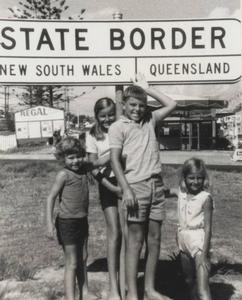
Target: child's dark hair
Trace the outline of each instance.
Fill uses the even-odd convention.
[[[127,87],[124,92],[123,97],[123,101],[126,102],[128,98],[132,97],[142,101],[146,103],[147,101],[147,95],[144,89],[138,86],[133,85],[128,87]]]
[[[95,122],[94,126],[91,128],[90,133],[93,136],[98,140],[103,140],[104,138],[104,134],[98,121],[98,113],[103,109],[112,106],[113,106],[115,110],[115,104],[113,100],[112,99],[107,97],[104,97],[97,100],[94,106],[94,110]]]
[[[203,185],[203,189],[208,189],[209,187],[209,179],[205,164],[203,160],[195,157],[192,157],[184,162],[184,163],[181,170],[180,187],[182,191],[186,191],[186,189],[185,178],[192,172],[196,172],[200,173],[204,180]]]
[[[68,136],[61,140],[56,146],[55,157],[59,160],[61,160],[65,158],[65,156],[72,154],[78,154],[82,157],[84,157],[86,154],[84,143],[82,142],[78,139],[71,136]]]

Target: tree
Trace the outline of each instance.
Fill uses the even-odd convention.
[[[50,19],[60,19],[62,14],[70,7],[66,4],[66,0],[55,0],[54,6],[52,0],[24,0],[18,2],[19,6],[20,7],[14,8],[9,8],[9,9],[15,18],[19,18]],[[83,19],[83,15],[85,11],[85,9],[81,9],[80,12],[75,18],[80,20]],[[69,19],[74,19],[70,15]]]
[[[24,0],[18,2],[19,7],[15,8],[9,8],[9,9],[15,18],[19,18],[26,19],[30,18],[37,19],[60,19],[62,14],[70,7],[66,4],[66,0],[55,0],[54,5],[52,0]],[[60,91],[60,86],[54,86],[50,85],[48,86],[27,86],[23,95],[23,104],[32,106],[35,105],[42,105],[44,104],[53,107],[55,103],[59,103],[59,101],[63,101],[63,95]],[[80,13],[74,18],[83,19],[83,15],[86,9],[81,9]],[[69,19],[74,19],[70,15]]]
[[[48,105],[52,107],[59,102],[63,102],[63,93],[61,92],[59,87],[48,86],[47,87],[39,86],[26,86],[21,96],[22,96],[22,101],[19,105],[27,105],[31,107],[32,106],[43,105],[48,106]],[[52,89],[53,94],[51,99],[55,98],[54,99],[53,103],[50,103],[50,99],[49,95],[50,91],[47,89],[51,87]]]

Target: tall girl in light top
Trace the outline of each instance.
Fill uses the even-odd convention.
[[[189,287],[190,297],[191,300],[211,300],[211,295],[209,285],[210,259],[209,253],[210,251],[210,244],[212,233],[212,218],[214,206],[212,196],[207,190],[209,186],[209,181],[208,176],[204,162],[200,159],[196,158],[191,158],[184,162],[181,173],[180,186],[178,191],[172,189],[171,194],[176,194],[178,197],[178,232],[177,239],[180,252],[183,271],[185,276],[185,280]]]
[[[107,300],[120,300],[118,284],[118,268],[121,238],[121,233],[119,221],[118,206],[118,199],[121,195],[121,188],[117,186],[117,182],[110,165],[110,151],[108,135],[109,126],[115,121],[115,103],[109,98],[101,98],[95,103],[94,112],[96,121],[86,138],[86,149],[90,162],[94,163],[100,158],[107,158],[107,162],[106,166],[95,170],[92,172],[99,184],[99,195],[102,209],[105,217],[107,229],[107,254],[110,290]]]

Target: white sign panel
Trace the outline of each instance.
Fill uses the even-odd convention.
[[[240,79],[241,71],[238,66],[241,62],[240,23],[237,19],[158,20],[150,20],[134,21],[130,20],[108,21],[73,21],[51,20],[28,20],[24,19],[18,20],[9,19],[0,21],[0,83],[5,84],[68,84],[72,85],[105,84],[124,84],[129,83],[131,77],[137,72],[141,72],[145,74],[148,80],[155,84],[213,83],[231,83],[236,82]]]

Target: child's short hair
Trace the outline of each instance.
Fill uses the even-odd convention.
[[[131,97],[135,98],[146,103],[147,101],[147,94],[144,89],[138,86],[133,85],[128,87],[124,90],[123,99],[124,103],[125,102]]]
[[[68,136],[61,140],[56,146],[55,157],[60,160],[65,158],[65,156],[72,154],[78,154],[82,157],[84,157],[86,153],[84,143],[83,143],[78,139],[71,136]]]
[[[192,172],[196,172],[200,173],[204,180],[203,187],[205,190],[209,188],[210,184],[209,183],[209,179],[205,164],[203,160],[199,158],[193,157],[184,162],[184,163],[181,170],[180,187],[182,191],[186,191],[185,178]]]

